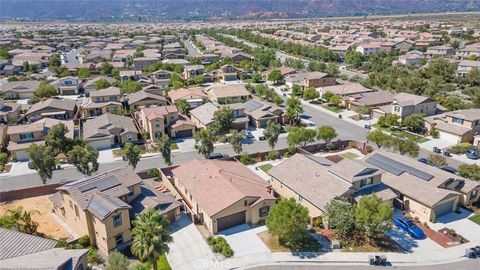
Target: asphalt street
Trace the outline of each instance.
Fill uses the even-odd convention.
[[[469,259],[463,261],[452,263],[436,265],[418,266],[384,266],[386,267],[378,266],[356,265],[346,265],[316,264],[275,264],[264,266],[257,266],[249,268],[244,268],[250,270],[353,270],[351,269],[360,270],[374,270],[383,269],[390,270],[388,269],[405,270],[475,270],[480,269],[480,259]]]
[[[190,40],[184,40],[184,45],[187,49],[188,53],[189,56],[193,56],[194,57],[202,55],[202,53],[198,50],[197,49]]]

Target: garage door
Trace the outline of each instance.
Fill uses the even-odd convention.
[[[93,147],[93,148],[101,150],[102,149],[106,149],[111,148],[111,143],[110,139],[106,139],[108,140],[100,140],[94,141],[90,141],[87,143]]]
[[[455,144],[458,143],[459,137],[457,135],[442,131],[439,131],[439,135],[440,139],[450,142],[455,143]]]
[[[188,130],[184,130],[176,131],[175,134],[176,138],[191,137],[192,137],[192,130],[190,129]]]
[[[17,151],[16,153],[15,151],[15,156],[17,161],[27,161],[29,159],[27,151]]]
[[[441,216],[452,212],[453,207],[454,203],[454,200],[447,202],[436,206],[435,209],[435,217],[437,218]]]
[[[217,219],[217,232],[235,226],[243,224],[246,222],[245,215],[245,211],[244,211],[224,217]]]

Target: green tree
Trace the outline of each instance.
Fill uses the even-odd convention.
[[[306,100],[310,100],[319,98],[320,95],[318,91],[313,87],[308,87],[303,93],[303,98]]]
[[[390,114],[385,117],[385,125],[388,127],[397,126],[399,121],[399,116],[395,114]]]
[[[52,147],[48,146],[41,146],[34,143],[28,147],[27,152],[29,157],[29,161],[33,169],[36,170],[43,184],[46,185],[47,179],[51,179],[53,175],[53,169],[55,166],[55,159],[53,155],[53,151]]]
[[[122,254],[116,251],[112,251],[108,256],[107,263],[105,270],[128,270],[129,266],[129,263],[127,258]]]
[[[307,232],[307,226],[309,223],[308,209],[299,204],[292,198],[282,200],[273,206],[268,215],[266,221],[266,225],[270,233],[278,237],[280,242],[281,243],[290,246],[296,244],[304,237]]]
[[[342,239],[351,239],[355,231],[355,225],[354,210],[353,205],[345,201],[338,199],[334,199],[325,206],[327,220],[329,229],[330,227],[336,236]]]
[[[261,74],[259,73],[256,73],[252,74],[251,78],[253,83],[258,83],[262,81]]]
[[[77,76],[81,78],[89,78],[91,74],[89,69],[87,68],[80,68],[77,72]]]
[[[234,116],[233,110],[228,107],[224,107],[214,112],[213,117],[213,128],[216,134],[226,133],[227,132],[233,128],[233,124]]]
[[[445,166],[448,164],[446,158],[443,156],[436,154],[430,154],[427,159],[427,160],[429,164],[440,168]]]
[[[142,85],[136,81],[128,80],[121,82],[120,89],[122,94],[129,93],[133,93],[138,91],[142,89]]]
[[[362,116],[370,113],[370,111],[368,107],[364,106],[359,106],[361,107],[358,107],[355,111],[359,117],[363,117]]]
[[[12,229],[19,231],[23,233],[32,234],[37,234],[37,230],[39,225],[39,223],[33,220],[32,216],[40,213],[37,211],[25,211],[20,207],[7,210],[4,214],[0,216],[0,227],[11,230]]]
[[[178,109],[180,113],[184,114],[188,114],[190,109],[190,106],[186,100],[182,99],[175,101],[175,104]]]
[[[338,67],[339,66],[334,63],[328,63],[327,66],[326,70],[325,70],[328,75],[333,76],[337,76],[340,72]]]
[[[195,149],[206,158],[214,151],[214,147],[215,137],[212,131],[206,128],[199,131],[194,135],[195,143]]]
[[[336,138],[338,135],[333,127],[328,125],[324,125],[319,127],[317,133],[316,137],[318,140],[322,140],[324,141],[326,145],[330,145],[332,140]]]
[[[172,164],[171,159],[171,142],[169,136],[166,134],[164,134],[157,142],[155,148],[158,152],[160,152],[165,163],[169,166]]]
[[[168,244],[174,241],[168,230],[168,226],[169,222],[165,215],[161,215],[160,212],[154,209],[150,209],[145,212],[140,214],[133,222],[131,252],[142,261],[148,261],[152,265],[154,269],[157,269],[157,261],[163,254],[168,253],[169,249]]]
[[[476,164],[463,164],[458,167],[458,172],[460,176],[476,181],[480,181],[480,166]]]
[[[242,148],[243,134],[240,132],[236,130],[231,130],[230,133],[231,133],[229,137],[228,136],[228,140],[232,146],[235,153],[239,154],[242,152]]]
[[[70,163],[74,164],[79,172],[83,174],[88,176],[97,171],[99,167],[98,158],[99,154],[97,150],[91,146],[87,144],[83,145],[75,145],[68,153],[68,159]]]
[[[345,56],[345,63],[351,65],[352,65],[357,68],[361,66],[362,62],[365,60],[363,55],[361,53],[354,50],[350,51],[347,51],[346,55]]]
[[[287,141],[289,148],[293,150],[293,149],[297,149],[299,146],[302,147],[306,146],[309,143],[314,142],[316,136],[316,132],[314,129],[310,129],[303,127],[290,127],[288,130]]]
[[[268,76],[268,80],[273,81],[275,85],[276,84],[283,79],[283,77],[280,71],[276,69],[270,72]]]
[[[292,87],[292,95],[295,96],[303,96],[303,91],[300,85],[296,84],[295,83]]]
[[[268,120],[268,121],[264,130],[263,133],[264,136],[272,150],[274,149],[276,143],[277,143],[281,128],[280,124],[276,123],[272,120]]]
[[[328,103],[331,105],[337,107],[340,105],[340,97],[337,95],[333,95],[329,98]]]
[[[46,98],[57,95],[58,93],[58,91],[56,87],[52,85],[41,82],[39,86],[36,90],[34,95],[40,98]]]
[[[51,66],[57,67],[61,66],[61,59],[59,54],[53,54],[49,60],[48,65]]]
[[[100,70],[101,74],[106,75],[113,75],[112,72],[114,67],[113,66],[113,65],[107,62],[103,62],[101,65]]]
[[[387,202],[382,202],[380,198],[375,195],[369,196],[363,196],[360,200],[355,208],[355,219],[357,228],[361,231],[364,232],[369,239],[375,239],[380,236],[392,228],[393,209],[392,205]]]
[[[417,141],[413,138],[402,139],[398,138],[393,138],[393,148],[401,154],[403,155],[407,154],[411,156],[412,157],[417,157],[419,152],[419,147]]]
[[[109,87],[112,85],[105,79],[101,79],[95,82],[95,86],[96,90],[104,89]]]
[[[46,145],[51,147],[53,151],[53,155],[55,156],[61,153],[67,154],[67,153],[70,149],[72,145],[72,143],[70,139],[66,137],[66,133],[67,134],[69,130],[68,129],[63,123],[60,123],[55,125],[50,128],[46,137],[45,138],[45,143]]]
[[[290,123],[297,123],[299,115],[304,112],[304,111],[303,107],[299,99],[293,97],[288,99],[287,100],[286,104],[287,102],[286,118],[289,119]]]
[[[367,136],[367,140],[373,142],[380,148],[387,145],[388,143],[388,139],[389,141],[391,137],[387,134],[383,132],[383,131],[379,129],[375,129],[375,130],[368,133]]]
[[[480,86],[480,68],[474,68],[467,74],[466,78],[471,86]]]
[[[406,127],[409,131],[418,133],[424,130],[425,129],[423,117],[421,114],[413,114],[408,116],[402,121],[402,125]]]
[[[135,170],[135,169],[137,165],[140,160],[140,150],[137,146],[132,143],[128,142],[130,143],[125,144],[123,151],[124,152],[123,156],[124,160],[126,160],[131,167]]]

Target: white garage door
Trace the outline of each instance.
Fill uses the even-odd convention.
[[[111,143],[110,139],[103,139],[105,140],[90,141],[87,143],[96,149],[98,149],[98,150],[111,148]]]
[[[454,200],[451,200],[451,201],[444,203],[441,204],[436,206],[435,209],[435,215],[437,218],[441,216],[452,212],[454,204]]]
[[[27,161],[29,159],[27,151],[19,151],[15,153],[16,159],[18,161]]]
[[[459,140],[459,136],[454,134],[442,131],[439,131],[440,139],[457,144]]]

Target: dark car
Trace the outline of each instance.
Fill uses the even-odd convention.
[[[441,169],[448,172],[453,174],[457,174],[457,170],[455,168],[448,166],[443,166],[445,167],[441,167]]]
[[[471,149],[467,150],[466,154],[467,158],[476,160],[480,158],[480,151],[479,149],[474,147],[475,148],[469,148]]]
[[[423,231],[411,220],[403,216],[399,215],[400,216],[394,216],[393,220],[395,225],[407,233],[412,237],[415,239],[422,239],[426,238],[426,237]]]
[[[425,158],[420,158],[416,161],[418,161],[425,164],[429,164],[428,160]]]
[[[208,159],[219,159],[223,158],[228,157],[227,155],[220,153],[211,153],[208,157]]]

